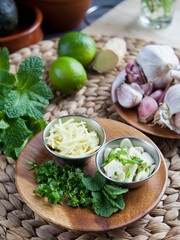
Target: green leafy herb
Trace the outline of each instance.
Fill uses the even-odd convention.
[[[104,176],[103,176],[98,172],[97,171],[94,177],[90,176],[92,175],[87,174],[83,177],[82,181],[86,188],[91,191],[98,191],[102,189],[105,184],[105,180],[106,181]]]
[[[140,164],[143,160],[139,158],[138,158],[135,156],[131,156],[131,159],[122,158],[122,155],[127,155],[128,153],[124,150],[122,149],[118,151],[114,154],[114,150],[116,149],[112,149],[109,154],[108,157],[108,159],[104,162],[105,163],[101,165],[101,168],[105,167],[108,164],[115,159],[119,160],[122,164],[124,167],[127,164],[132,164],[132,165],[136,164]]]
[[[41,81],[44,68],[43,62],[40,58],[35,56],[27,58],[19,65],[19,69],[16,76],[8,72],[9,70],[9,54],[7,48],[2,48],[0,51],[0,134],[1,132],[0,145],[1,149],[6,152],[6,155],[16,159],[27,142],[36,134],[43,129],[47,125],[43,119],[43,115],[45,112],[45,106],[52,97],[52,93],[49,87],[45,83]]]
[[[114,213],[118,211],[118,207],[113,206],[111,202],[104,194],[103,192],[92,192],[93,199],[92,202],[93,202],[92,206],[96,214],[99,215],[103,217],[109,217]]]
[[[35,193],[43,197],[47,197],[49,202],[52,204],[62,204],[63,198],[67,199],[67,205],[74,207],[83,206],[85,207],[91,204],[96,214],[104,217],[108,217],[120,209],[124,209],[125,204],[122,195],[128,191],[128,189],[124,189],[116,185],[110,185],[105,183],[105,178],[98,172],[96,172],[94,177],[88,174],[84,173],[83,169],[77,168],[73,166],[67,165],[62,168],[58,165],[54,165],[54,161],[49,161],[43,163],[39,165],[35,162],[26,162],[31,166],[30,170],[35,170],[36,174],[36,180],[39,184],[39,186],[33,190]]]
[[[142,171],[146,168],[147,164],[145,161],[144,163],[143,163],[138,167],[137,172],[138,173]]]
[[[0,69],[3,69],[9,71],[10,66],[9,59],[9,53],[8,49],[4,47],[5,48],[0,49]]]
[[[104,187],[105,190],[111,195],[115,195],[115,196],[123,194],[129,191],[128,190],[127,188],[123,188],[116,185],[114,185],[106,184]]]
[[[130,176],[130,172],[131,174],[130,169],[131,168],[128,168],[125,174],[125,180],[124,181],[126,182]]]
[[[121,161],[124,159],[119,156],[123,155],[127,155],[127,153],[124,149],[123,151],[123,147],[122,149],[118,151],[114,154],[114,149],[115,151],[114,147],[112,150],[111,148],[110,154],[109,152],[108,159],[104,162],[105,163],[100,166],[103,167],[105,166],[115,159],[117,159]]]

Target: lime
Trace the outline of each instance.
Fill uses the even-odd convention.
[[[52,84],[56,89],[65,94],[70,95],[75,93],[83,87],[87,79],[87,75],[85,70],[83,66],[80,62],[73,58],[69,57],[60,57],[54,61],[51,65],[50,67],[49,74],[50,80]]]
[[[82,63],[82,65],[86,67],[89,63],[91,63],[94,58],[96,54],[97,49],[96,48],[96,44],[92,37],[80,32],[71,32],[66,34],[61,37],[58,43],[58,46],[57,53],[59,57],[62,56],[69,56],[74,58],[80,62]]]

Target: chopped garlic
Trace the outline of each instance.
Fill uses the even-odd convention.
[[[137,146],[134,147],[131,141],[127,138],[126,138],[121,141],[120,146],[121,147],[113,148],[106,148],[104,152],[104,163],[102,166],[104,170],[104,173],[109,177],[115,180],[123,182],[130,182],[139,181],[147,178],[152,174],[156,167],[155,162],[151,155],[142,148],[143,147]]]
[[[89,132],[87,128],[86,123],[82,121],[80,122],[75,122],[73,118],[63,123],[62,124],[61,118],[49,131],[49,135],[50,136],[46,137],[46,142],[49,147],[52,148],[54,152],[60,154],[61,156],[72,157],[70,158],[77,157],[83,157],[89,155],[90,155],[96,151],[100,147],[99,144],[99,139],[96,132],[95,131]]]

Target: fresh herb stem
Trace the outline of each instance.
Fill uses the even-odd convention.
[[[160,11],[161,7],[163,9],[164,13],[163,17],[169,17],[171,13],[173,4],[176,1],[174,0],[149,0],[151,1],[147,0],[142,0],[142,4],[143,2],[150,13],[154,13]]]

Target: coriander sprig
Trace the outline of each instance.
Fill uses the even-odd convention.
[[[89,174],[85,173],[83,169],[68,165],[67,165],[62,168],[58,165],[54,165],[54,161],[48,161],[39,165],[35,162],[26,162],[31,166],[30,170],[35,170],[36,174],[36,180],[40,185],[34,189],[35,194],[39,195],[43,197],[47,197],[49,202],[52,204],[62,204],[62,200],[66,198],[68,206],[76,207],[81,206],[85,207],[91,205],[97,215],[104,217],[108,217],[119,210],[119,209],[124,210],[125,204],[122,195],[128,191],[128,189],[124,189],[114,184],[107,184],[105,178],[98,172],[95,173],[94,177]]]

